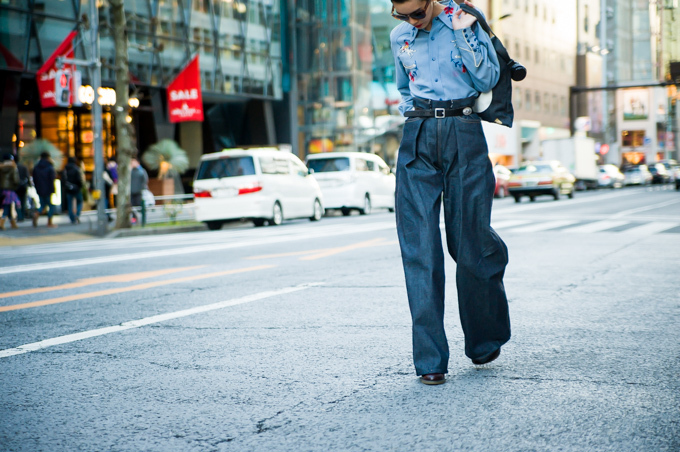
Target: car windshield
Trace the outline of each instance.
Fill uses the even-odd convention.
[[[309,159],[307,163],[308,168],[318,173],[322,172],[326,172],[349,171],[350,165],[349,158],[345,157],[336,157],[330,158]]]
[[[255,174],[254,162],[252,157],[247,156],[245,157],[227,157],[211,160],[207,160],[203,161],[198,171],[197,180],[208,179],[253,175]]]
[[[525,165],[520,167],[514,174],[522,174],[541,173],[552,172],[553,170],[550,165],[536,165],[531,164]]]

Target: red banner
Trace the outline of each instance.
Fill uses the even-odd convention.
[[[203,121],[204,117],[200,82],[199,59],[197,54],[192,60],[178,75],[168,86],[167,92],[169,119],[171,123],[190,121]]]
[[[53,107],[57,105],[55,98],[55,74],[58,69],[56,66],[56,59],[59,57],[74,58],[74,50],[72,42],[78,32],[73,30],[58,47],[44,64],[37,72],[36,75],[41,104],[43,108]],[[69,78],[73,84],[74,79],[73,74],[75,70],[75,65],[64,65],[62,69],[69,74]],[[76,93],[72,85],[70,102],[74,104]]]

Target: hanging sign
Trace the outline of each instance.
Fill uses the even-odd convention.
[[[169,119],[171,123],[190,121],[203,121],[204,117],[200,82],[199,59],[197,54],[191,61],[168,86],[167,93]]]
[[[36,75],[41,105],[44,108],[59,106],[56,101],[55,77],[60,69],[61,69],[60,75],[64,75],[68,78],[69,83],[73,85],[76,78],[72,76],[75,70],[75,65],[63,65],[63,68],[57,68],[56,61],[58,57],[74,58],[74,50],[72,42],[78,32],[74,29],[57,48],[49,58],[37,72]],[[75,86],[70,86],[69,102],[72,104],[77,101],[75,94],[77,90]]]

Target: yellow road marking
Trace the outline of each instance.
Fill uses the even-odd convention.
[[[304,256],[298,260],[314,260],[330,256],[344,252],[356,249],[377,246],[381,246],[397,244],[397,241],[393,241],[385,242],[386,239],[382,238],[375,239],[342,247],[320,249],[314,250],[298,251],[285,253],[255,256],[247,257],[248,260],[267,259],[295,256]]]
[[[195,275],[168,280],[158,281],[146,283],[125,287],[113,289],[109,289],[86,293],[55,298],[20,304],[0,307],[0,312],[4,312],[54,304],[83,299],[147,289],[160,286],[174,284],[182,282],[204,279],[253,271],[272,268],[276,265],[261,265],[240,269],[230,270],[205,274]]]
[[[76,282],[54,286],[37,288],[3,293],[0,293],[0,299],[5,298],[34,294],[52,291],[83,287],[97,284],[118,282],[123,283],[143,279],[160,276],[167,274],[183,271],[188,271],[204,267],[206,266],[193,266],[191,267],[186,267],[160,270],[143,272],[126,274],[96,277],[77,280]]]
[[[366,247],[376,246],[381,244],[385,241],[384,237],[375,239],[346,246],[342,247],[328,249],[309,256],[302,257],[300,260],[314,260],[330,256],[344,252]]]

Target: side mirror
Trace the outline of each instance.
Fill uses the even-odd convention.
[[[308,173],[309,175],[313,175],[315,171],[313,170],[315,169],[309,168],[308,169]]]

